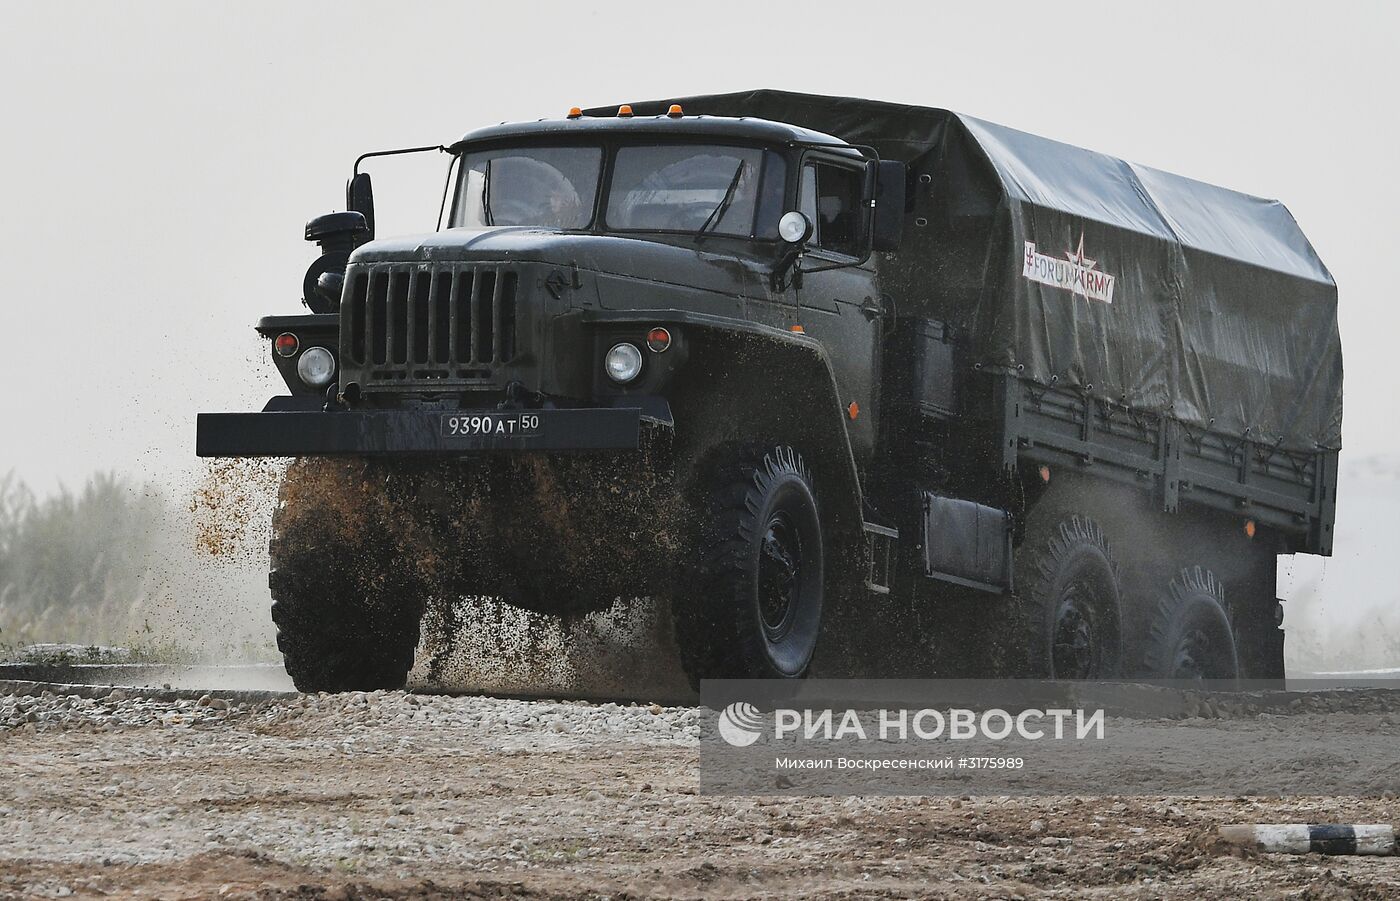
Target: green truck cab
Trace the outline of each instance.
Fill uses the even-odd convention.
[[[1333,282],[1282,207],[938,110],[769,91],[625,106],[475,131],[445,148],[451,161],[438,231],[378,240],[368,176],[357,171],[347,189],[347,211],[313,219],[306,233],[323,251],[303,283],[308,314],[266,317],[258,326],[290,391],[258,413],[200,414],[199,455],[293,457],[275,518],[270,585],[286,667],[304,691],[402,686],[427,608],[448,598],[487,597],[563,617],[606,608],[620,597],[665,597],[690,679],[838,674],[995,673],[1063,678],[1282,676],[1282,635],[1272,567],[1277,553],[1330,553],[1341,384]]]

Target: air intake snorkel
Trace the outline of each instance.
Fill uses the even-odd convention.
[[[355,210],[325,214],[306,223],[304,239],[317,242],[322,252],[307,270],[303,282],[303,301],[314,313],[333,313],[339,303],[349,256],[355,247],[367,240],[370,230],[364,214]]]

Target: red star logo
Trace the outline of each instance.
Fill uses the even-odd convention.
[[[1087,258],[1084,253],[1084,236],[1082,230],[1077,251],[1067,251],[1066,256],[1069,261],[1075,267],[1071,289],[1073,295],[1079,295],[1088,298],[1083,282],[1083,270],[1095,269],[1096,261]]]

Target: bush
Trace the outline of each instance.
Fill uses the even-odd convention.
[[[0,477],[0,641],[11,646],[40,641],[68,641],[109,644],[134,641],[145,630],[144,612],[162,566],[161,529],[169,511],[166,499],[153,485],[139,486],[111,474],[96,474],[76,494],[65,488],[41,500],[12,473]]]

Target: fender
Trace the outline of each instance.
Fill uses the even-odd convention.
[[[813,338],[757,323],[722,320],[713,323],[677,316],[675,322],[689,322],[690,362],[669,393],[675,417],[678,449],[699,461],[707,451],[721,444],[750,443],[756,440],[793,443],[807,455],[817,477],[823,504],[844,537],[857,539],[862,531],[863,489],[829,357],[821,344]]]

